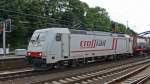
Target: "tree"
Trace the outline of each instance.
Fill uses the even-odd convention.
[[[12,30],[14,30],[10,33],[7,33],[7,44],[9,43],[11,48],[26,48],[29,40],[34,30],[42,28],[50,27],[55,26],[72,28],[79,29],[90,30],[107,31],[111,31],[111,21],[112,21],[109,16],[107,11],[103,8],[99,7],[91,8],[85,3],[80,1],[81,0],[1,0],[0,3],[0,19],[5,19],[6,17],[10,17],[12,20]],[[132,34],[136,34],[134,31],[129,28],[126,28],[125,25],[121,24],[122,23],[115,22],[116,24],[117,32],[126,33],[131,35]],[[2,44],[2,38],[0,38],[0,44]],[[1,33],[0,36],[1,37],[2,37]]]

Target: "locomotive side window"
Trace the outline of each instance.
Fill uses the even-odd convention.
[[[61,38],[62,34],[61,33],[57,33],[56,36],[56,41],[61,41]]]

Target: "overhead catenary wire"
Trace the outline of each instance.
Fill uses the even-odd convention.
[[[35,17],[39,18],[44,19],[46,18],[51,19],[62,22],[71,22],[69,21],[63,20],[49,17],[37,15],[30,14],[18,12],[16,11],[5,9],[0,8],[0,11],[3,11],[10,12],[22,15],[27,16]],[[22,17],[21,15],[20,17]]]
[[[50,20],[46,23],[44,24],[37,24],[40,25],[42,27],[56,26],[57,27],[67,27],[71,28],[71,24],[70,26],[68,23],[70,23],[70,21],[63,20],[49,17],[42,16],[30,14],[22,13],[16,11],[4,9],[0,8],[0,11],[4,11],[12,13],[14,13],[14,14],[9,14],[7,15],[11,16],[12,21],[14,20],[12,19],[16,17],[12,17],[17,15],[13,15],[16,14],[18,14],[17,18],[18,17],[22,18],[22,19],[23,20],[28,21],[26,22],[25,23],[23,22],[25,21],[20,21],[21,24],[30,24],[30,20],[29,23],[28,20],[26,16],[37,17],[37,18],[35,18],[36,19],[39,18],[37,19],[46,19],[46,18]],[[29,28],[32,29],[30,28],[35,29],[37,28],[27,27],[22,27],[25,28]],[[63,22],[67,23],[67,24],[61,24],[61,22]],[[29,18],[29,19],[33,19],[33,18]],[[26,17],[24,18],[21,17]]]

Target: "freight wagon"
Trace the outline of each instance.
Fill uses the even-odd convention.
[[[135,55],[140,54],[147,52],[148,48],[148,38],[147,37],[135,36],[133,38],[133,48],[134,54],[137,54]]]

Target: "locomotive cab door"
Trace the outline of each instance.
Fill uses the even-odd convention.
[[[70,38],[68,33],[63,33],[62,36],[62,55],[64,58],[68,58],[70,54]]]

